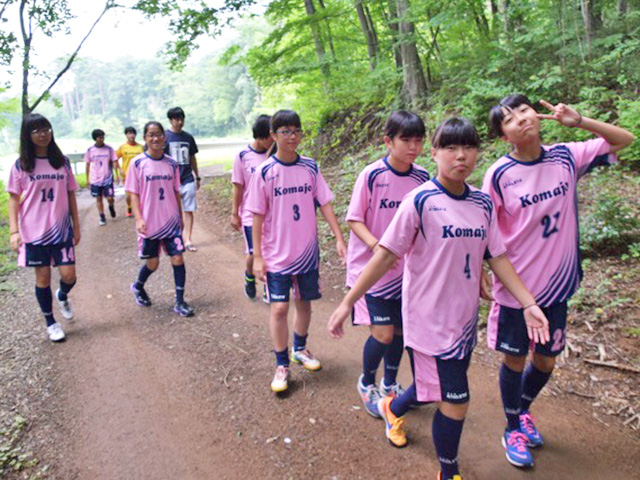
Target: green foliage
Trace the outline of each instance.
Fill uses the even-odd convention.
[[[5,191],[4,183],[0,179],[0,261],[0,277],[15,269],[15,253],[10,249],[9,238],[10,237],[9,232],[8,201],[9,195]]]
[[[19,445],[19,441],[25,430],[27,425],[26,420],[20,415],[15,415],[11,424],[0,426],[0,475],[9,474],[9,472],[18,472],[33,467],[37,464],[37,460],[33,458],[32,454],[28,452],[24,452]]]

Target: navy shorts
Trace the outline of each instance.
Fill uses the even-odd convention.
[[[109,184],[104,186],[98,186],[93,184],[92,183],[90,187],[91,191],[91,195],[94,197],[114,197],[114,190],[113,183]]]
[[[252,227],[250,226],[243,226],[243,232],[245,243],[245,254],[250,255],[254,254],[253,253],[253,246],[252,231]]]
[[[75,252],[73,244],[73,237],[71,234],[65,243],[53,245],[36,245],[28,243],[22,244],[19,252],[18,265],[22,267],[56,266],[75,265]]]
[[[139,248],[138,250],[139,258],[146,259],[159,257],[160,250],[161,246],[168,256],[173,256],[182,254],[184,251],[184,244],[181,235],[159,239],[148,239],[138,236],[138,244]]]
[[[514,356],[526,356],[532,347],[532,342],[528,337],[523,310],[499,305],[497,332],[495,350]],[[550,341],[543,345],[535,343],[535,352],[547,356],[554,357],[560,354],[564,349],[567,317],[567,301],[547,307],[541,307],[549,322]]]
[[[393,326],[402,329],[402,301],[399,299],[395,300],[391,299],[385,299],[365,294],[360,305],[355,305],[352,314],[352,321],[354,325],[366,324],[370,325],[389,326]],[[366,312],[360,311],[365,309],[357,309],[361,305],[366,307]]]
[[[417,398],[418,402],[438,402],[442,401],[454,404],[463,404],[469,402],[470,396],[468,377],[468,370],[471,358],[471,353],[462,359],[443,359],[435,357],[407,348],[412,359]]]
[[[267,272],[267,294],[270,302],[288,302],[291,288],[293,287],[296,299],[307,301],[316,300],[321,298],[321,294],[319,282],[319,270],[315,269],[305,273],[292,275],[286,275],[275,273]]]

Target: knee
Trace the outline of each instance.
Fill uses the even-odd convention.
[[[274,321],[281,322],[287,322],[288,307],[288,303],[284,302],[271,302],[271,316]]]
[[[153,259],[148,259],[146,263],[146,267],[153,272],[155,272],[157,269],[159,265],[159,259],[157,258],[151,258]]]
[[[524,370],[524,366],[526,362],[526,356],[518,356],[504,355],[504,365],[508,367],[511,370],[517,372],[521,372]]]
[[[533,358],[533,364],[535,368],[542,372],[547,373],[551,373],[555,366],[555,357],[545,356],[546,355],[535,354]]]
[[[76,272],[64,273],[63,275],[62,271],[60,275],[62,281],[67,284],[71,285],[75,284],[77,279],[75,273]]]
[[[374,328],[372,332],[373,337],[379,342],[386,345],[390,345],[393,341],[394,337],[394,333],[393,329],[380,329]]]
[[[173,266],[179,266],[184,265],[184,260],[182,255],[176,255],[172,257],[171,258],[171,262]]]

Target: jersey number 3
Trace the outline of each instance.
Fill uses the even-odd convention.
[[[296,204],[294,204],[293,207],[293,213],[294,211],[293,217],[294,221],[298,221],[300,219],[300,215],[299,206]]]

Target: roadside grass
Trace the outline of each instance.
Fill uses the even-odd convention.
[[[0,179],[0,281],[3,276],[16,269],[15,254],[10,248],[9,243],[9,232],[8,203],[9,196],[5,191],[5,184]]]

